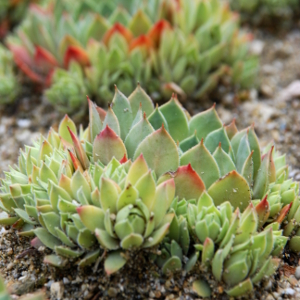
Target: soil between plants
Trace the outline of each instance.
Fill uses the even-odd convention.
[[[90,267],[79,271],[76,265],[70,264],[62,269],[56,269],[42,264],[43,257],[49,250],[42,248],[35,250],[31,247],[28,239],[17,236],[13,230],[6,230],[2,227],[0,235],[0,271],[16,300],[20,294],[28,293],[42,288],[50,299],[200,299],[192,292],[192,281],[198,277],[197,273],[187,275],[182,273],[169,278],[158,275],[159,271],[153,263],[147,261],[141,264],[145,258],[141,255],[134,260],[134,265],[125,267],[123,271],[108,278],[105,274],[101,263],[96,273]],[[242,103],[235,94],[226,92],[221,87],[217,94],[223,94],[223,102],[217,105],[217,110],[223,122],[228,125],[234,117],[239,128],[243,128],[255,123],[255,129],[262,147],[274,140],[277,150],[286,154],[287,161],[291,168],[290,176],[300,182],[300,102],[299,97],[289,96],[286,87],[293,82],[300,78],[300,29],[294,29],[282,36],[274,36],[258,30],[255,34],[255,39],[252,44],[253,51],[259,54],[261,58],[260,73],[257,88],[250,91],[250,99]],[[20,99],[12,106],[0,109],[0,177],[3,177],[3,172],[8,170],[8,166],[17,163],[19,148],[40,136],[40,134],[46,135],[50,126],[57,128],[60,120],[63,116],[58,113],[34,90],[27,88]],[[254,293],[244,299],[300,299],[300,281],[295,276],[296,267],[300,264],[300,256],[284,252],[284,259],[274,279],[264,282],[261,286],[257,287]],[[213,104],[214,98],[204,103],[185,103],[188,110],[193,113],[200,111],[209,107]],[[221,286],[215,286],[213,299],[228,299]]]

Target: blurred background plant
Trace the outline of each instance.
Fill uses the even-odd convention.
[[[9,30],[11,30],[13,26],[17,25],[23,18],[26,14],[28,6],[29,8],[30,3],[34,3],[43,2],[39,0],[1,0],[0,3],[0,39],[2,39],[7,34]]]
[[[16,76],[14,72],[14,64],[12,55],[7,49],[0,45],[0,104],[6,104],[11,103],[15,101],[18,95],[20,90],[18,85],[18,81]]]
[[[114,83],[128,95],[137,82],[141,82],[154,101],[166,101],[175,91],[183,101],[188,97],[195,101],[201,101],[216,90],[219,83],[235,91],[249,88],[254,85],[258,66],[258,59],[249,54],[249,42],[252,37],[241,32],[237,15],[229,10],[228,6],[218,1],[157,0],[149,1],[128,1],[125,5],[119,1],[110,2],[106,1],[100,2],[92,0],[78,3],[74,6],[70,1],[53,2],[47,7],[32,6],[27,17],[17,30],[15,35],[9,37],[6,42],[9,48],[13,53],[16,64],[32,81],[50,89],[46,93],[47,99],[59,110],[66,112],[74,112],[83,104],[86,93],[100,104],[107,103],[112,97],[112,90]],[[74,99],[74,85],[78,92],[82,92],[82,102]],[[64,88],[63,95],[57,96],[61,91],[61,86],[70,81],[69,88]],[[70,68],[70,62],[79,66]],[[80,78],[76,85],[73,78]],[[57,68],[68,70],[63,72]]]
[[[275,26],[275,27],[287,27],[295,24],[295,17],[299,16],[300,8],[300,4],[298,0],[254,0],[250,1],[244,0],[230,0],[230,4],[232,9],[238,11],[241,15],[242,22],[255,25],[265,25],[270,26],[270,29]]]

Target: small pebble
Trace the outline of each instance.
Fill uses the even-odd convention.
[[[285,292],[286,295],[292,296],[296,293],[295,292],[292,288],[286,288],[284,292]]]
[[[31,120],[27,119],[20,119],[18,120],[17,121],[17,125],[21,128],[26,128],[30,127],[31,123]]]
[[[300,277],[300,266],[298,266],[295,271],[295,276],[299,281]]]
[[[52,284],[50,288],[51,296],[55,299],[63,299],[64,287],[62,282],[56,282],[52,283]]]
[[[66,284],[70,283],[70,280],[68,278],[64,277],[63,279],[63,283]]]

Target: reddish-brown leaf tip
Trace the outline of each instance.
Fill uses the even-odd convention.
[[[275,221],[275,222],[279,222],[277,223],[281,224],[288,213],[293,203],[292,201],[291,203],[284,206],[281,210],[278,217]]]

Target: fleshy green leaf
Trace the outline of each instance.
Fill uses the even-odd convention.
[[[239,207],[242,211],[248,206],[251,200],[251,196],[250,189],[246,180],[240,175],[236,171],[232,171],[224,177],[217,181],[208,189],[208,193],[213,199],[216,206],[220,205],[228,200],[234,208]]]
[[[126,263],[127,261],[124,256],[123,256],[121,251],[115,251],[111,253],[107,256],[107,257],[104,264],[104,267],[107,274],[110,275],[116,272],[122,268]]]
[[[192,168],[196,171],[203,181],[207,190],[215,181],[219,179],[220,173],[217,163],[213,157],[204,145],[202,140],[198,145],[190,149],[181,156],[180,161],[180,165],[186,165],[191,164]]]
[[[103,164],[107,165],[114,156],[117,160],[121,160],[124,156],[125,154],[127,158],[127,152],[124,144],[120,137],[118,137],[114,131],[107,126],[106,127],[106,128],[97,135],[94,141],[93,148],[93,154],[94,162],[96,162],[100,160]]]
[[[166,130],[162,126],[162,128],[154,132],[145,138],[140,144],[136,150],[134,157],[135,160],[140,154],[143,154],[144,158],[151,169],[159,176],[169,171],[176,171],[179,165],[179,157],[176,144]]]

